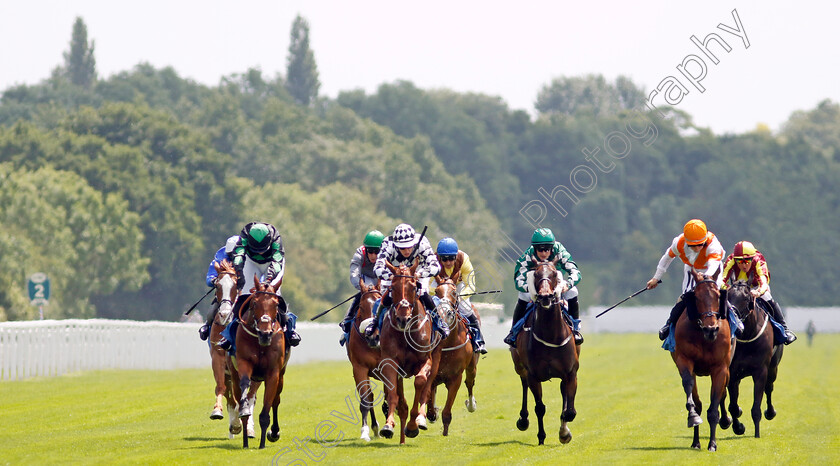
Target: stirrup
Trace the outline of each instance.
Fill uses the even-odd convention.
[[[231,341],[230,341],[223,337],[220,337],[220,339],[218,343],[218,346],[227,351],[231,349],[232,345]]]
[[[482,343],[474,345],[474,352],[477,353],[483,354],[487,354],[487,350],[484,343]]]
[[[204,324],[198,329],[199,336],[202,341],[206,341],[208,339],[210,332],[210,327],[208,324]]]
[[[299,345],[301,341],[301,338],[297,332],[293,331],[289,334],[288,338],[288,342],[291,347],[295,347]]]
[[[584,339],[580,331],[575,330],[573,332],[575,343],[575,344],[579,346],[580,345],[584,342]]]
[[[786,329],[785,331],[785,335],[786,339],[784,343],[786,345],[788,345],[792,343],[797,340],[798,337],[791,331]]]
[[[663,341],[667,338],[670,332],[670,323],[666,323],[659,331],[658,335],[660,340]]]

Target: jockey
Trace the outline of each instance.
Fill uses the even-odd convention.
[[[568,302],[568,312],[575,320],[579,319],[579,311],[578,292],[576,285],[581,281],[581,275],[571,255],[561,243],[555,240],[553,232],[547,228],[539,228],[532,233],[531,245],[516,262],[514,278],[516,287],[519,292],[518,299],[513,316],[513,325],[524,317],[527,305],[531,299],[531,292],[536,290],[528,290],[528,273],[534,270],[538,262],[551,261],[559,257],[558,270],[564,270],[568,276],[567,280],[559,280],[556,291]],[[503,341],[512,347],[515,346],[516,335],[513,328]],[[584,340],[579,330],[573,329],[576,345],[582,344]]]
[[[687,305],[686,294],[692,291],[696,284],[690,272],[693,270],[706,276],[710,277],[721,271],[724,250],[721,244],[714,234],[708,231],[704,221],[697,219],[692,219],[684,225],[683,233],[673,239],[672,243],[660,259],[655,274],[646,284],[646,290],[655,288],[673,260],[678,256],[684,265],[683,293],[672,309],[669,317],[665,324],[659,331],[659,338],[664,341],[670,333],[670,324],[675,323]],[[723,284],[724,273],[719,273],[717,278],[718,287]]]
[[[379,230],[373,230],[366,234],[362,245],[355,252],[350,263],[350,282],[357,290],[361,290],[360,281],[364,280],[364,282],[369,288],[374,286],[378,283],[378,278],[374,272],[373,268],[385,236]],[[350,327],[354,319],[360,303],[361,293],[357,293],[354,298],[352,303],[342,321],[339,325],[344,332],[339,344],[343,345],[349,337]]]
[[[757,250],[751,242],[741,241],[734,246],[733,253],[729,255],[724,263],[724,281],[721,288],[723,298],[729,286],[736,281],[742,280],[750,285],[752,297],[764,300],[772,312],[772,318],[784,327],[786,339],[785,344],[788,345],[797,339],[796,335],[788,329],[783,313],[779,305],[772,297],[769,286],[770,276],[766,260],[761,252]]]
[[[212,288],[216,286],[216,281],[218,274],[215,268],[215,263],[220,263],[224,260],[229,260],[232,264],[232,253],[237,243],[239,236],[235,235],[228,238],[224,246],[218,249],[210,263],[206,276],[206,282],[207,286]],[[209,336],[212,323],[221,304],[214,298],[207,313],[205,324],[199,328],[199,335],[202,340],[206,340]]]
[[[381,306],[374,306],[374,319],[365,330],[365,334],[369,341],[375,342],[374,333],[379,329],[382,309],[387,309],[394,303],[389,289],[393,275],[386,266],[386,262],[395,266],[404,265],[411,266],[415,259],[420,261],[415,273],[417,277],[417,295],[435,323],[443,338],[448,337],[449,331],[447,323],[439,317],[435,309],[435,304],[428,292],[429,277],[436,275],[440,270],[440,266],[427,238],[423,237],[421,242],[420,237],[410,225],[403,223],[396,227],[393,234],[384,239],[374,267],[374,272],[381,281],[380,285],[383,291]]]
[[[237,273],[237,285],[241,291],[233,310],[235,316],[238,316],[241,305],[251,294],[245,290],[250,290],[251,286],[246,287],[246,283],[253,278],[256,273],[263,283],[267,283],[274,287],[278,296],[280,295],[280,287],[285,267],[285,254],[281,236],[273,225],[261,222],[251,222],[246,225],[241,232],[232,254],[233,258],[233,266]],[[294,317],[286,319],[286,340],[290,346],[297,346],[300,342],[300,337],[294,329],[296,318],[291,312],[286,312]]]
[[[450,278],[460,271],[456,290],[459,294],[458,309],[459,314],[467,320],[474,343],[474,351],[483,354],[487,353],[479,322],[473,310],[470,298],[475,292],[475,273],[469,257],[465,252],[460,250],[456,241],[452,238],[447,237],[442,239],[437,246],[437,258],[442,268],[440,274],[445,278]],[[438,282],[434,278],[429,285],[429,293],[433,295]]]

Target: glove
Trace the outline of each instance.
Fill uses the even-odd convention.
[[[238,289],[242,289],[245,285],[246,282],[244,276],[243,277],[240,273],[237,278],[237,287]]]

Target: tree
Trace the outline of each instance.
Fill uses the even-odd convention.
[[[89,89],[96,80],[96,70],[94,52],[94,40],[88,45],[87,36],[87,29],[85,24],[81,17],[77,17],[74,24],[73,29],[69,52],[64,53],[66,75],[73,84]]]
[[[292,26],[287,69],[286,89],[299,104],[307,106],[317,98],[320,85],[317,68],[313,53],[309,47],[309,25],[305,19],[298,15],[295,19]]]

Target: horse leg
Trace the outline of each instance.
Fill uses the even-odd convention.
[[[404,380],[401,376],[398,381],[397,387],[398,399],[396,403],[398,414],[400,418],[400,445],[405,444],[406,430],[406,421],[408,417],[408,407],[404,392]]]
[[[241,396],[239,403],[240,408],[239,411],[239,416],[242,422],[247,425],[248,420],[252,415],[253,409],[253,405],[249,403],[248,395],[251,385],[250,374],[250,370],[243,370],[243,373],[240,377],[239,385]],[[243,437],[243,448],[248,448],[248,436],[247,433]]]
[[[721,403],[721,419],[718,426],[725,430],[733,423],[733,417],[727,413],[732,413],[734,409],[738,409],[737,400],[739,393],[739,388],[740,380],[731,376],[729,383],[727,385],[727,389],[730,399],[728,407],[728,412],[724,408],[724,403]]]
[[[561,382],[561,389],[563,401],[563,410],[561,414],[561,427],[559,433],[559,439],[562,444],[566,444],[571,441],[572,435],[566,423],[572,422],[576,416],[576,410],[574,406],[577,385],[576,372],[567,376],[568,380],[564,379]]]
[[[414,398],[408,421],[404,430],[404,435],[410,438],[415,438],[419,433],[420,429],[426,430],[426,420],[425,415],[420,412],[420,405],[427,379],[420,374],[414,376]]]
[[[242,429],[242,423],[238,416],[238,405],[232,388],[233,386],[231,374],[226,368],[225,379],[225,396],[227,403],[227,407],[229,419],[229,439],[233,439],[235,435],[241,433]]]
[[[367,422],[368,412],[373,420],[372,402],[370,398],[372,396],[369,378],[367,368],[354,363],[353,368],[353,373],[357,395],[359,399],[359,408],[361,415],[362,422],[360,438],[368,442],[370,441],[370,429]]]
[[[215,391],[215,395],[216,401],[212,412],[210,416],[210,420],[218,420],[223,419],[223,411],[226,388],[225,379],[225,356],[222,349],[216,346],[210,348],[211,358],[211,364],[215,382],[216,382]]]
[[[278,394],[279,382],[279,375],[275,369],[267,376],[264,381],[263,404],[259,417],[259,422],[261,430],[260,442],[259,449],[264,449],[268,430],[270,423],[270,409],[274,406]]]
[[[436,386],[431,387],[428,402],[428,406],[432,407],[429,410],[427,407],[427,418],[428,422],[432,423],[436,422],[437,418],[438,410],[435,404],[436,392]]]
[[[455,401],[464,374],[460,373],[455,377],[451,378],[446,385],[447,389],[447,399],[442,413],[443,429],[443,436],[448,436],[449,425],[452,419],[452,407]]]
[[[697,406],[699,404],[699,397],[697,394],[696,383],[696,379],[690,367],[681,367],[679,371],[681,378],[683,387],[686,394],[687,400],[685,405],[688,412],[688,426],[689,428],[697,426],[703,422],[697,411],[702,408]],[[699,448],[699,444],[696,448]]]
[[[279,438],[279,430],[278,409],[280,402],[280,397],[283,387],[284,378],[282,373],[280,373],[275,397],[271,406],[272,407],[273,421],[271,428],[267,435],[267,439],[271,442],[276,442]]]
[[[725,401],[726,393],[726,386],[728,382],[729,375],[728,370],[728,364],[724,364],[722,368],[719,368],[712,372],[711,376],[712,382],[712,387],[710,397],[710,404],[707,412],[707,416],[710,427],[710,437],[708,445],[708,451],[716,451],[717,447],[716,440],[716,429],[720,419],[720,404]]]
[[[751,410],[751,415],[754,425],[754,434],[755,438],[760,438],[760,423],[762,414],[761,409],[764,393],[767,381],[767,367],[762,367],[758,373],[753,375],[754,389],[754,401]]]
[[[765,384],[765,393],[767,400],[767,408],[764,413],[765,419],[772,420],[776,415],[776,411],[772,404],[772,394],[774,387],[774,383],[777,378],[778,370],[778,366],[782,356],[783,347],[780,345],[774,348],[773,353],[768,371],[767,380]]]
[[[477,406],[473,391],[477,372],[478,353],[473,353],[472,358],[466,368],[466,377],[465,382],[468,392],[468,396],[465,402],[468,412],[476,412]]]
[[[539,445],[544,445],[546,434],[544,427],[544,416],[546,411],[546,407],[542,401],[542,391],[541,382],[535,377],[529,375],[528,380],[528,384],[535,401],[535,414],[537,415],[538,425],[538,432],[537,436]]]
[[[398,389],[399,379],[397,372],[392,368],[389,363],[383,367],[380,378],[385,386],[386,400],[387,408],[383,404],[383,410],[386,417],[384,425],[380,431],[380,435],[384,438],[389,439],[393,437],[395,424],[394,413],[399,401]]]
[[[251,407],[251,411],[256,405],[256,395],[258,390],[262,383],[263,382],[253,382],[248,393],[248,402]],[[249,416],[249,417],[245,426],[246,434],[249,438],[255,438],[254,417],[253,415]]]
[[[521,431],[527,430],[529,426],[529,421],[528,419],[529,415],[527,406],[528,388],[527,380],[525,376],[520,376],[521,380],[522,390],[522,403],[520,411],[520,416],[516,423],[517,428]]]

